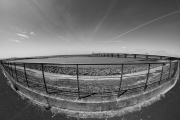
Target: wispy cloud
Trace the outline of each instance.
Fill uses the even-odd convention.
[[[9,39],[9,41],[16,42],[21,42],[19,40]]]
[[[103,42],[101,43],[108,42],[124,42],[122,41],[92,41],[95,42]]]
[[[106,41],[98,46],[99,47],[106,43],[110,41],[112,41],[125,35],[135,30],[147,25],[154,22],[169,16],[180,13],[180,10],[178,10],[173,12],[172,12],[159,17],[149,21],[134,28],[124,33],[119,35],[119,36],[113,38],[107,41]]]
[[[27,38],[29,38],[29,36],[22,34],[17,33],[16,35]]]
[[[92,34],[91,36],[95,36],[94,35],[98,30],[103,23],[106,19],[110,13],[114,6],[117,1],[113,1],[111,5],[108,9],[106,14],[101,20],[95,28],[95,29]]]
[[[57,37],[67,42],[72,42],[70,40],[62,36],[57,35]]]
[[[180,4],[179,0],[175,0],[178,8],[180,11]]]
[[[125,49],[128,47],[123,46],[120,48]]]
[[[31,35],[37,35],[33,32],[30,32]]]

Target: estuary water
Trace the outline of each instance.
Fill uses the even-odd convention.
[[[32,59],[16,60],[11,62],[22,62],[29,63],[27,62],[34,63],[54,63],[69,64],[83,63],[84,64],[94,64],[109,63],[113,63],[128,62],[133,61],[144,60],[141,58],[136,58],[136,59],[132,57],[130,58],[125,58],[109,57],[57,57],[59,58],[55,57],[57,58],[53,58],[39,59]]]
[[[0,70],[0,82],[1,80],[0,87],[0,120],[75,120],[78,118],[67,118],[64,114],[60,114],[54,115],[49,111],[44,111],[42,110],[38,107],[31,104],[26,100],[23,100],[17,93],[13,91],[9,85],[7,84],[7,80],[5,76],[3,74],[1,68]],[[180,107],[180,84],[179,79],[178,81],[174,87],[170,91],[165,94],[165,97],[163,97],[158,101],[146,107],[143,107],[141,110],[134,112],[126,114],[120,117],[109,118],[108,120],[179,120],[180,118],[180,113],[179,115]],[[86,119],[89,120],[97,120],[95,119]]]

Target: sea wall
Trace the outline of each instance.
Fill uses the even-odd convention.
[[[64,113],[70,116],[84,118],[107,118],[115,116],[119,116],[127,112],[133,111],[138,109],[142,106],[145,106],[149,104],[153,101],[157,100],[168,91],[175,85],[179,77],[179,66],[178,64],[178,68],[173,78],[170,79],[159,86],[148,88],[145,92],[143,91],[139,93],[132,94],[129,96],[120,96],[119,98],[115,96],[107,98],[99,98],[97,102],[91,101],[91,97],[84,99],[80,100],[69,97],[67,99],[64,97],[54,95],[50,95],[44,92],[40,92],[31,88],[29,88],[20,84],[14,80],[2,66],[1,67],[4,73],[4,74],[8,79],[12,88],[15,91],[22,96],[29,99],[31,101],[41,106],[43,106],[52,111],[58,113]]]

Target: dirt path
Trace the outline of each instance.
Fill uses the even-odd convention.
[[[119,80],[121,76],[122,75],[114,75],[112,76],[79,76],[79,80],[111,80],[111,79],[115,80]],[[77,80],[77,76],[68,75],[64,75],[52,73],[44,72],[45,78],[47,78],[53,80],[62,79],[66,79]],[[27,74],[33,75],[33,76],[37,77],[42,78],[42,71],[40,71],[32,69],[26,68]],[[145,75],[148,71],[149,70],[146,70],[144,71],[133,73],[123,75],[123,78],[132,77],[141,76]],[[154,73],[157,72],[157,71],[162,69],[162,66],[161,66],[154,68],[150,69],[150,73]],[[16,68],[22,71],[24,70],[23,67],[16,66]],[[167,66],[169,66],[169,64],[164,65]]]

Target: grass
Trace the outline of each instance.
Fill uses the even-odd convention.
[[[108,92],[112,93],[119,90],[120,79],[119,77],[119,80],[112,80],[114,79],[108,80],[85,80],[79,80],[80,92],[89,94],[92,93],[99,93]],[[50,91],[50,88],[57,89],[60,91],[73,92],[78,92],[78,89],[77,80],[67,79],[58,79],[52,80],[48,78],[45,78],[45,81],[49,91]],[[136,86],[141,86],[145,85],[145,83],[147,76],[146,74],[142,74],[144,75],[140,75],[131,77],[123,78],[122,81],[121,86],[121,90],[123,90],[138,87]],[[40,90],[44,90],[44,82],[42,77],[37,77],[33,76],[31,71],[29,70],[25,72],[27,72],[27,76],[30,86],[36,86],[37,84],[37,87],[34,87],[34,88],[39,90],[38,87],[41,88]],[[159,81],[160,79],[161,74],[161,70],[159,70],[154,73],[151,73],[150,71],[148,84],[153,83],[151,82]],[[22,84],[27,85],[25,81],[25,76],[23,70],[18,69],[17,72],[19,78],[22,78],[18,80],[20,81],[21,79]],[[165,68],[164,66],[164,71],[162,77],[162,79],[164,79],[168,77],[168,71],[169,67],[167,65]],[[171,74],[174,72],[173,65],[171,68]],[[131,68],[134,68],[130,66],[128,66]],[[151,67],[153,68],[152,65]],[[146,69],[145,67],[144,69]]]
[[[118,91],[119,89],[119,84],[120,80],[109,80],[97,81],[95,80],[91,81],[79,80],[80,91],[83,92],[91,93],[96,92],[96,93],[107,92]],[[76,92],[78,91],[77,82],[76,80],[67,79],[61,80],[63,79],[51,80],[46,78],[46,82],[47,86],[53,86],[58,89],[64,91]],[[127,78],[123,78],[122,80],[121,89],[127,89],[131,87],[134,87],[141,84],[145,84],[146,77],[147,77],[146,75],[142,75],[142,76],[131,77]],[[38,84],[44,84],[43,79],[32,76],[28,74],[27,75],[28,81],[30,81],[34,82]],[[155,76],[151,73],[149,76],[149,78],[156,80],[157,80],[160,78],[160,74],[156,76]],[[24,77],[23,73],[19,71],[18,74],[19,75],[23,75],[20,77],[24,78]],[[165,79],[166,78],[168,73],[166,71],[166,76],[165,75],[165,74],[163,75]],[[152,81],[151,79],[150,81]]]

